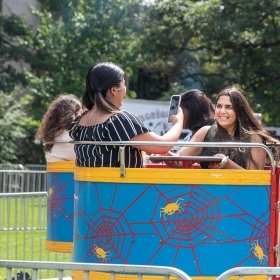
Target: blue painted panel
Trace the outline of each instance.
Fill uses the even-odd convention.
[[[47,240],[51,241],[64,242],[73,242],[73,234],[74,212],[74,177],[73,173],[48,173],[47,176],[48,198],[47,223]]]
[[[237,266],[268,266],[269,220],[270,188],[266,186],[248,186],[182,185],[127,184],[82,182],[76,181],[75,198],[74,261],[79,262],[95,263],[97,262],[173,266],[184,271],[191,276],[215,276],[230,268]]]

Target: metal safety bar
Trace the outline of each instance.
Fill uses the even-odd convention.
[[[46,196],[49,194],[46,192],[27,192],[23,193],[0,193],[0,197],[23,197],[27,196],[25,197],[34,196]]]
[[[129,273],[134,274],[138,276],[138,280],[141,280],[143,275],[163,275],[165,280],[169,279],[170,276],[173,276],[181,280],[192,280],[187,274],[180,270],[172,267],[160,266],[131,265],[119,264],[93,264],[85,263],[63,262],[46,262],[24,261],[16,261],[0,260],[0,267],[7,268],[7,280],[12,280],[12,268],[28,269],[32,269],[32,280],[37,280],[38,274],[38,269],[51,270],[58,270],[58,280],[63,280],[63,273],[65,270],[69,271],[84,271],[84,279],[87,280],[89,279],[89,272],[93,271],[98,272],[105,272],[110,273],[111,280],[116,280],[116,273]]]
[[[215,279],[218,280],[226,280],[234,276],[239,276],[239,279],[242,280],[243,278],[243,276],[254,275],[267,275],[269,280],[271,280],[271,276],[276,276],[280,275],[280,267],[238,267],[231,269],[224,272]]]
[[[102,145],[126,146],[168,146],[175,147],[173,146],[190,147],[240,147],[261,148],[265,150],[268,155],[270,162],[270,168],[272,173],[275,173],[274,157],[270,149],[266,145],[258,143],[253,143],[231,142],[189,142],[185,141],[171,142],[165,142],[143,141],[71,141],[67,142],[44,142],[44,144],[66,144],[64,143],[73,144],[79,144]],[[124,149],[120,149],[120,163],[121,169],[120,176],[125,178],[125,172],[124,153]]]
[[[199,163],[203,161],[208,162],[214,162],[218,163],[222,162],[229,157],[224,157],[204,156],[150,156],[146,158],[149,162],[150,159],[152,162],[160,162],[164,161],[171,162],[182,162],[183,166],[183,168],[189,168],[191,167],[193,163]]]
[[[10,173],[8,172],[15,173],[20,173],[20,174],[24,173],[31,174],[29,173],[36,174],[45,174],[48,172],[44,171],[30,170],[0,170],[0,173]]]

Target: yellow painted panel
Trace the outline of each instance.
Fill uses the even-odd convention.
[[[267,280],[268,278],[268,276],[266,275],[253,275],[251,276],[243,276],[243,280]],[[214,280],[218,277],[208,277],[198,276],[194,276],[190,278],[193,280]],[[238,276],[234,276],[227,279],[234,280],[239,280],[239,277]]]
[[[111,280],[110,273],[100,272],[90,272],[89,276],[89,280]],[[116,274],[115,280],[138,280],[138,276],[136,275],[124,274]],[[243,280],[267,280],[267,276],[265,275],[255,275],[253,276],[245,276],[244,275]],[[72,279],[75,280],[84,280],[84,273],[81,271],[73,271],[72,274]],[[216,276],[211,276],[207,277],[201,276],[190,276],[192,280],[214,280],[218,277]],[[144,280],[163,280],[165,276],[155,276],[149,275],[141,277]],[[236,276],[228,278],[231,280],[237,280],[240,278]],[[168,279],[173,280],[177,280],[178,278],[172,276]]]
[[[100,272],[90,272],[89,276],[89,280],[111,280],[111,278],[110,273]],[[137,275],[123,274],[116,274],[115,279],[118,280],[138,280],[138,276]],[[75,280],[84,280],[84,273],[81,271],[73,271],[72,274],[72,279]],[[162,276],[154,276],[148,275],[150,276],[143,276],[142,279],[145,280],[162,280],[165,278]],[[179,278],[173,277],[168,278],[171,280],[176,280]],[[214,278],[210,279],[212,280],[213,279],[214,280]]]
[[[271,178],[270,177],[270,170],[233,170],[195,169],[150,168],[126,168],[126,177],[120,177],[120,168],[97,168],[75,167],[74,173],[74,177],[76,181],[97,182],[133,183],[162,184],[193,184],[238,185],[270,185]]]
[[[46,240],[46,250],[47,250],[51,252],[71,253],[73,252],[73,243],[71,242],[61,242]]]
[[[75,161],[61,161],[57,162],[47,162],[47,172],[65,173],[72,172],[74,171],[75,163]]]

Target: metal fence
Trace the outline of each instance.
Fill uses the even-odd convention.
[[[27,192],[31,192],[46,191],[47,189],[46,181],[47,175],[44,165],[28,165],[24,166],[20,165],[8,165],[0,164],[0,193],[4,193]]]
[[[58,280],[63,279],[64,271],[83,271],[84,274],[82,279],[86,280],[90,278],[90,271],[99,272],[104,272],[109,274],[108,278],[112,280],[116,280],[116,274],[134,274],[136,280],[142,280],[144,275],[162,276],[162,279],[166,280],[170,279],[170,276],[176,277],[177,279],[184,280],[192,280],[187,274],[180,270],[172,267],[158,266],[130,265],[99,264],[74,263],[68,262],[70,263],[38,262],[27,262],[5,261],[0,261],[0,267],[7,268],[7,280],[11,280],[13,273],[12,269],[14,268],[28,270],[32,270],[29,272],[33,280],[38,280],[38,273],[41,270],[56,270],[58,273]],[[101,279],[99,278],[93,278],[96,279]]]
[[[244,276],[250,276],[263,275],[268,276],[267,280],[271,280],[272,276],[278,276],[279,278],[280,272],[280,267],[237,267],[226,271],[220,275],[217,279],[218,280],[226,280],[234,276],[239,276],[239,280],[242,280]]]
[[[0,170],[46,170],[46,165],[42,164],[28,164],[24,165],[20,164],[2,163],[0,163]]]
[[[13,260],[20,260],[53,261],[68,262],[72,260],[71,254],[49,252],[45,249],[46,239],[47,213],[47,192],[27,192],[25,193],[8,193],[0,194],[0,259]],[[0,280],[3,273],[0,268]]]

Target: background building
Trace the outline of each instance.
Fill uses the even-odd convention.
[[[38,2],[37,0],[22,0],[24,1],[18,0],[1,0],[0,2],[1,8],[1,12],[4,14],[10,14],[11,12],[20,16],[24,17],[29,24],[33,26],[36,26],[37,22],[37,20],[35,16],[33,16],[31,12],[29,7],[32,6],[36,7],[39,9],[41,6]]]

